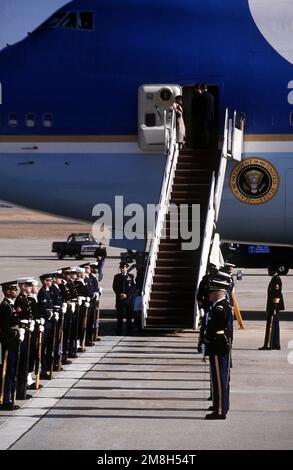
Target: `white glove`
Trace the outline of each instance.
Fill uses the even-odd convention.
[[[35,327],[35,321],[33,320],[31,320],[29,329],[30,329],[31,332],[33,332]]]
[[[65,314],[67,310],[67,303],[62,303],[62,313],[64,313]]]
[[[86,308],[89,308],[90,304],[90,302],[85,302],[84,305]]]
[[[94,297],[97,299],[95,300],[99,300],[100,296],[100,293],[99,292],[95,292],[94,295]]]
[[[59,319],[59,312],[54,312],[55,320],[58,321]]]
[[[199,311],[200,315],[200,317],[204,317],[205,314],[204,309],[201,308]]]
[[[73,314],[75,312],[76,304],[73,302],[71,302],[71,310]]]
[[[19,335],[19,341],[23,342],[24,341],[25,333],[25,328],[20,328],[18,329]]]
[[[86,300],[88,303],[89,303],[91,299],[89,298],[91,297],[87,297]]]
[[[50,319],[52,318],[54,314],[53,315],[53,310],[50,310],[50,315],[48,319],[48,320],[52,320]],[[48,313],[49,313],[49,312],[48,311]]]
[[[27,325],[29,322],[29,320],[21,319],[20,322],[22,324]]]
[[[39,325],[39,332],[43,333],[44,331],[44,326],[43,325]]]
[[[99,294],[102,295],[103,289],[102,287],[99,287]]]
[[[43,325],[45,324],[45,319],[42,317],[40,320],[40,324]]]
[[[86,300],[86,298],[82,296],[78,296],[78,304],[79,306],[83,304],[81,303]]]

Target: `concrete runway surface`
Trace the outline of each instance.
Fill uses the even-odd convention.
[[[120,249],[109,249],[103,283],[101,341],[74,360],[71,365],[64,366],[64,371],[54,374],[54,381],[43,382],[44,388],[34,393],[34,398],[19,403],[22,408],[14,412],[0,412],[0,449],[114,449],[118,450],[135,449],[163,450],[168,449],[293,449],[293,275],[283,276],[283,289],[287,311],[282,314],[281,329],[282,351],[257,351],[263,342],[265,323],[264,311],[266,299],[266,290],[269,279],[264,270],[245,270],[243,280],[237,284],[236,295],[245,320],[246,330],[239,330],[236,322],[231,380],[231,408],[226,421],[208,422],[203,419],[210,403],[207,399],[209,392],[208,367],[196,351],[197,334],[190,330],[162,336],[147,336],[135,331],[133,337],[113,336],[115,322],[114,299],[111,287],[113,276],[117,271]],[[50,225],[50,238],[46,238],[45,226],[41,226],[42,236],[37,239],[37,232],[25,238],[18,232],[17,236],[7,237],[6,224],[2,233],[0,220],[0,282],[25,276],[41,274],[66,265],[73,266],[77,263],[74,259],[57,260],[50,250],[53,239],[63,240],[68,234],[68,227],[64,227],[64,236],[56,236]],[[80,231],[86,231],[81,225]]]

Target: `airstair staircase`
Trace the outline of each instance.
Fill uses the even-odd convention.
[[[206,270],[211,251],[216,252],[212,244],[219,243],[219,237],[216,233],[217,220],[224,182],[227,160],[232,158],[236,160],[241,160],[243,140],[243,128],[237,127],[236,120],[237,116],[235,111],[233,120],[229,118],[227,110],[226,112],[222,151],[199,149],[187,149],[179,150],[176,141],[176,127],[174,111],[168,124],[165,115],[165,144],[167,156],[165,171],[155,225],[150,247],[142,295],[142,328],[149,330],[168,330],[192,328],[197,328],[199,315],[196,299],[196,294],[199,283]],[[177,219],[176,212],[171,209],[182,204],[189,206],[184,219],[179,221],[184,223],[188,222],[190,230],[194,221],[192,205],[200,205],[200,216],[197,221],[198,225],[198,246],[192,250],[183,248],[186,241],[182,236],[179,228],[179,236],[174,237],[174,223]]]

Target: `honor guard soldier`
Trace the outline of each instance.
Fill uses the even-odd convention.
[[[265,338],[263,347],[259,348],[259,350],[268,350],[272,349],[279,350],[281,349],[280,342],[279,316],[279,312],[285,309],[283,297],[282,292],[282,282],[276,267],[270,266],[268,269],[268,273],[272,278],[268,286],[267,297],[267,304],[266,308],[267,314],[267,318]]]
[[[217,266],[212,263],[208,263],[207,272],[201,280],[197,293],[197,301],[201,316],[200,317],[200,321],[198,343],[198,352],[201,353],[203,348],[203,344],[204,332],[206,328],[207,317],[209,310],[210,304],[209,297],[209,293],[210,281],[213,276],[215,276],[218,271]]]
[[[63,337],[62,362],[63,365],[67,365],[73,363],[68,359],[69,355],[70,337],[71,332],[72,318],[73,315],[72,310],[72,301],[71,303],[72,293],[70,287],[68,283],[71,277],[71,267],[64,267],[60,269],[62,276],[62,283],[60,283],[59,287],[62,297],[63,303],[67,305],[66,310],[64,314]]]
[[[229,284],[223,281],[211,280],[210,287],[209,299],[211,303],[204,340],[209,358],[213,393],[213,412],[204,418],[210,420],[225,419],[229,409],[229,395],[230,355],[230,346],[227,334],[227,327],[229,319],[231,315],[231,307],[226,297],[226,295]]]
[[[90,271],[89,277],[91,280],[94,292],[93,303],[93,310],[94,314],[90,341],[92,346],[94,342],[102,340],[99,336],[99,322],[100,324],[99,315],[99,303],[100,299],[103,289],[99,287],[98,281],[96,277],[99,271],[99,262],[95,262],[90,264]]]
[[[28,296],[32,293],[32,284],[29,279],[20,279],[18,282],[20,292],[15,301],[14,306],[19,323],[25,330],[25,337],[20,347],[20,354],[17,387],[17,393],[16,398],[22,400],[31,398],[31,395],[27,395],[28,379],[28,374],[32,372],[29,367],[31,362],[31,341],[35,326],[36,310],[36,303],[34,299]]]
[[[38,362],[38,354],[40,334],[40,328],[43,329],[44,318],[41,321],[40,314],[37,300],[37,296],[39,289],[39,280],[31,278],[27,281],[32,285],[31,292],[28,293],[28,297],[30,301],[33,312],[33,318],[35,321],[35,325],[34,330],[31,334],[31,338],[29,360],[28,386],[28,390],[36,390],[36,384],[32,378],[32,374],[35,370],[36,363]],[[42,388],[42,386],[39,382],[38,389]]]
[[[0,340],[2,361],[1,374],[0,403],[0,409],[5,410],[19,409],[19,406],[14,404],[17,359],[19,340],[19,333],[17,330],[18,321],[14,309],[14,301],[18,294],[18,288],[17,281],[13,281],[9,282],[1,283],[4,298],[0,305]]]
[[[67,303],[65,308],[63,304],[63,300],[60,288],[60,286],[62,283],[62,273],[59,271],[55,271],[57,272],[52,273],[53,283],[51,287],[51,294],[55,315],[56,323],[55,344],[54,361],[53,370],[57,370],[61,371],[62,369],[61,365],[62,361],[63,343],[64,316],[67,309]]]
[[[53,345],[54,330],[55,324],[54,308],[52,299],[51,294],[51,289],[53,281],[52,274],[44,274],[40,276],[42,286],[38,294],[38,303],[41,317],[45,318],[43,341],[42,348],[41,371],[41,379],[50,380],[50,375]]]
[[[85,283],[87,287],[88,291],[88,295],[90,299],[90,305],[88,309],[87,321],[86,336],[86,346],[92,346],[93,331],[95,328],[95,324],[96,318],[95,320],[96,310],[96,299],[99,298],[99,289],[98,282],[95,276],[92,274],[91,269],[92,264],[89,262],[79,266],[85,269]],[[98,263],[95,263],[95,266],[98,267]]]
[[[132,334],[132,318],[133,314],[132,305],[132,299],[135,288],[134,277],[133,275],[127,272],[128,264],[124,262],[120,262],[120,274],[115,274],[112,287],[116,295],[117,326],[116,331],[116,335],[121,335],[122,331],[123,323],[123,318],[125,314],[127,323],[127,334],[130,335]]]

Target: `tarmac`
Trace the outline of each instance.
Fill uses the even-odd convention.
[[[240,330],[235,322],[235,330],[231,379],[230,413],[225,421],[205,421],[204,417],[211,402],[207,400],[209,393],[209,377],[208,366],[196,351],[197,333],[189,330],[162,335],[144,335],[136,329],[131,337],[113,335],[115,324],[114,297],[111,287],[113,276],[117,270],[121,250],[109,248],[104,277],[102,284],[104,291],[101,302],[101,341],[77,358],[61,372],[55,373],[52,381],[41,382],[45,388],[33,393],[34,397],[19,403],[22,408],[13,412],[0,411],[0,449],[26,450],[49,449],[139,450],[271,449],[293,449],[293,284],[292,274],[283,277],[283,289],[287,311],[282,314],[281,329],[282,351],[257,351],[264,339],[266,290],[269,280],[265,270],[245,270],[242,281],[237,282],[236,294],[245,322],[245,330]],[[25,276],[38,275],[63,266],[74,266],[77,262],[73,259],[58,260],[50,251],[53,238],[46,238],[43,226],[44,235],[38,239],[36,233],[29,238],[0,238],[0,282]]]

